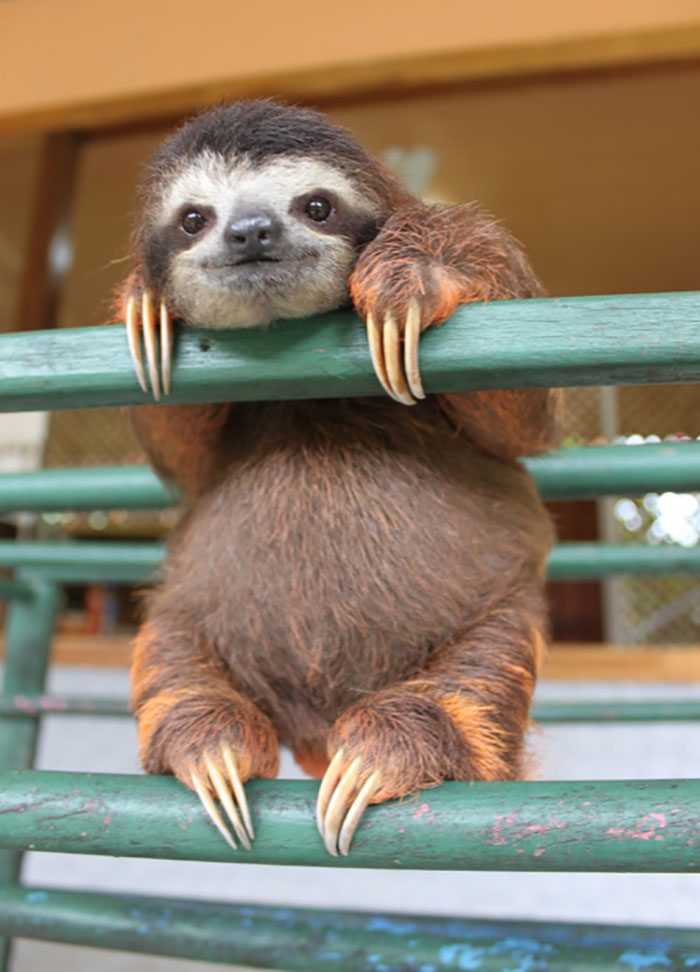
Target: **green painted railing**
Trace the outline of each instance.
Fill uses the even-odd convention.
[[[0,541],[0,567],[21,569],[29,576],[62,583],[109,581],[134,583],[154,580],[165,556],[165,547],[159,543],[119,541],[79,541],[59,543]],[[623,574],[683,573],[700,573],[700,547],[660,546],[643,546],[639,544],[608,544],[592,542],[559,543],[552,551],[548,563],[548,577],[552,580],[577,579],[592,579]],[[12,597],[13,588],[9,588],[5,596]],[[22,587],[17,587],[17,593],[21,596]]]
[[[508,967],[556,972],[606,966],[700,968],[700,933],[688,930],[595,928],[342,913],[95,895],[16,887],[20,855],[27,850],[324,866],[573,871],[698,872],[700,780],[545,783],[447,783],[404,802],[369,808],[348,859],[330,860],[312,823],[317,783],[253,781],[246,785],[258,835],[252,852],[228,850],[193,794],[171,778],[50,773],[31,770],[40,716],[50,711],[126,714],[123,700],[62,700],[41,695],[58,582],[108,579],[140,582],[151,578],[163,558],[161,545],[101,542],[54,545],[0,543],[0,566],[15,568],[14,580],[0,580],[0,596],[10,600],[5,679],[0,709],[0,933],[280,969],[425,972],[470,968],[499,972]],[[420,366],[428,392],[495,388],[696,381],[700,379],[700,293],[498,302],[461,308],[443,328],[429,330],[421,340]],[[361,322],[347,312],[257,331],[221,332],[182,329],[178,332],[171,402],[244,400],[380,395]],[[133,373],[122,327],[0,335],[0,411],[146,404]],[[700,489],[700,445],[661,444],[642,448],[575,449],[525,460],[545,497],[564,498]],[[0,510],[158,508],[172,504],[172,497],[147,469],[60,470],[0,478]],[[596,577],[633,572],[700,570],[699,550],[668,547],[560,544],[551,555],[549,577]],[[699,718],[700,703],[685,702],[540,704],[534,713],[542,722]]]
[[[544,499],[569,499],[595,497],[603,495],[640,495],[649,491],[700,491],[700,442],[652,444],[640,446],[573,447],[524,460]],[[106,466],[94,468],[62,468],[0,475],[0,512],[114,509],[158,509],[174,505],[176,498],[148,466]]]
[[[542,723],[572,723],[690,721],[700,720],[700,700],[687,699],[673,700],[654,699],[638,702],[601,702],[589,701],[545,702],[535,703],[532,712],[533,720]],[[96,697],[77,697],[53,695],[23,695],[0,696],[0,716],[9,715],[30,718],[47,715],[126,717],[131,715],[128,703],[124,698]]]
[[[31,850],[138,857],[316,866],[454,870],[692,872],[700,870],[700,781],[641,781],[446,783],[407,800],[371,807],[357,834],[349,858],[330,858],[319,838],[314,816],[317,781],[251,781],[245,786],[257,834],[251,851],[233,851],[221,839],[194,794],[170,777],[16,771],[0,773],[0,847],[17,851]]]
[[[427,392],[509,387],[690,382],[700,380],[700,293],[676,294],[589,297],[495,302],[461,307],[443,327],[430,329],[421,338],[420,363]],[[371,366],[364,326],[351,312],[339,312],[302,321],[283,322],[269,329],[246,329],[228,332],[178,329],[170,402],[316,398],[383,394]],[[124,328],[115,326],[0,335],[0,410],[60,409],[145,403],[150,400],[138,387],[129,358]]]
[[[604,968],[626,970],[690,970],[700,967],[700,933],[691,929],[630,927],[480,920],[386,913],[375,914],[225,903],[125,895],[114,896],[37,888],[0,888],[0,932],[10,935],[233,965],[299,972],[457,972],[466,969],[490,972],[537,970],[541,972],[578,972]]]

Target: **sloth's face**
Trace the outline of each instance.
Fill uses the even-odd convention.
[[[327,164],[313,159],[275,158],[262,166],[233,162],[209,153],[186,165],[170,179],[151,222],[144,260],[147,271],[161,282],[158,289],[166,296],[174,315],[191,324],[217,328],[235,328],[265,324],[275,319],[299,317],[336,309],[348,301],[347,281],[357,259],[359,248],[377,233],[377,211],[345,174]]]

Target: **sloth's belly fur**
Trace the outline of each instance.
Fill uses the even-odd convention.
[[[267,436],[257,425],[251,448],[238,444],[223,481],[196,505],[172,546],[163,590],[155,601],[189,617],[214,654],[228,662],[234,684],[275,715],[281,737],[293,738],[296,709],[315,712],[321,732],[343,708],[373,690],[417,672],[431,650],[462,632],[498,603],[539,584],[537,577],[550,541],[550,525],[527,475],[517,464],[491,459],[441,428],[413,429],[404,421],[405,429],[353,437],[321,432]]]

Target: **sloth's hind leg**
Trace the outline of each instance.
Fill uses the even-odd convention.
[[[523,740],[529,721],[529,708],[537,671],[544,651],[546,626],[540,591],[533,589],[518,592],[492,609],[448,643],[435,650],[423,670],[407,680],[390,685],[344,711],[337,720],[330,735],[328,751],[332,758],[319,790],[316,820],[327,850],[334,855],[348,853],[354,833],[367,805],[408,795],[446,780],[513,780],[524,774]]]
[[[152,618],[142,626],[137,637],[131,671],[133,709],[137,717],[141,760],[146,772],[157,774],[170,773],[196,792],[213,823],[232,847],[237,847],[214,801],[218,799],[238,839],[249,849],[254,830],[243,786],[250,777],[276,777],[278,766],[278,740],[270,720],[255,704],[232,687],[229,673],[197,635],[195,626],[184,618]]]

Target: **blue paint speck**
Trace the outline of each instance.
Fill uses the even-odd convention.
[[[700,968],[700,954],[696,954],[694,955],[686,956],[684,960],[684,966],[687,968]]]
[[[457,968],[461,970],[476,970],[481,968],[484,948],[475,948],[469,945],[463,944],[453,944],[440,947],[438,952],[439,958],[441,963],[446,965],[456,963]]]
[[[150,929],[148,924],[141,924],[137,929],[137,933],[140,935],[146,935],[148,934]]]
[[[555,950],[553,946],[533,939],[523,938],[507,938],[502,941],[490,947],[488,953],[494,955],[504,955],[504,961],[512,961],[518,964],[511,966],[504,966],[502,972],[546,972],[549,966],[549,960],[547,956]]]
[[[667,955],[660,953],[646,953],[628,950],[619,957],[618,963],[629,965],[636,972],[657,966],[670,966],[671,962]]]
[[[32,891],[26,893],[25,897],[28,902],[32,903],[36,903],[45,902],[48,898],[47,892],[41,891]]]
[[[381,916],[374,916],[367,924],[367,930],[372,931],[382,931],[390,934],[399,936],[407,934],[415,934],[417,929],[414,923],[409,921],[392,921],[391,919]]]

